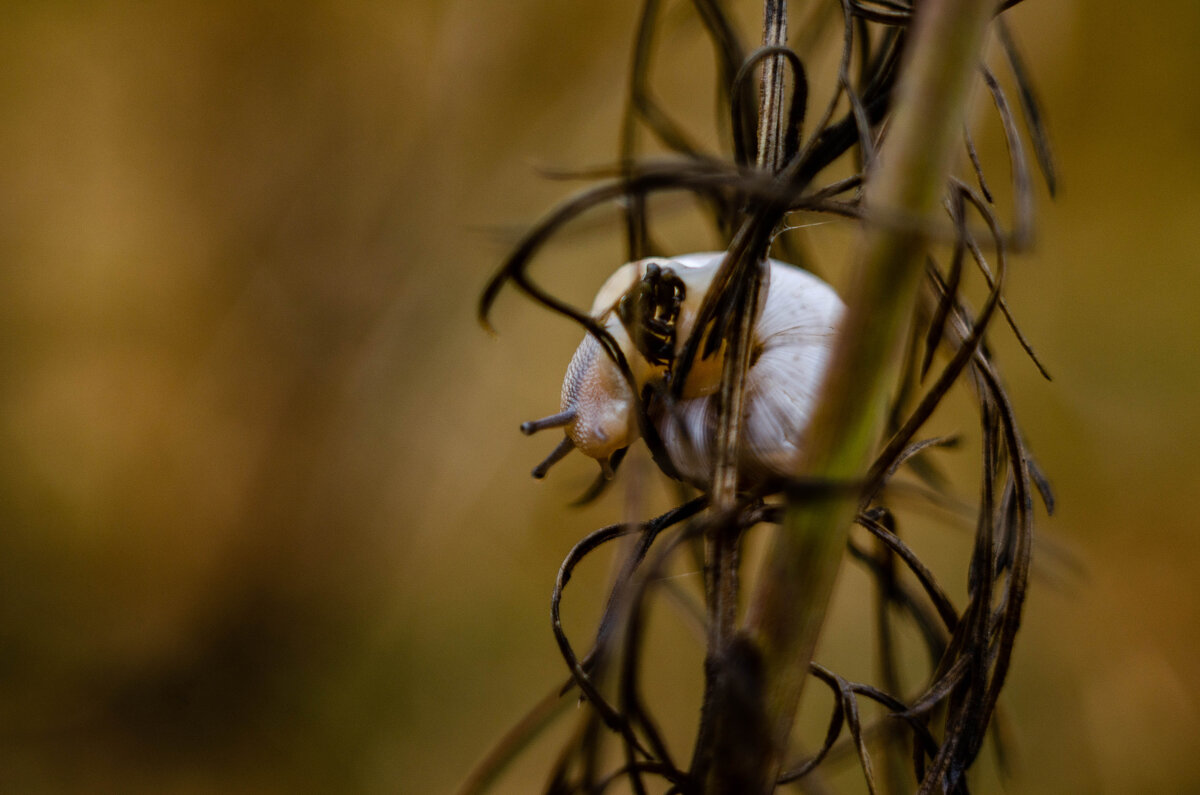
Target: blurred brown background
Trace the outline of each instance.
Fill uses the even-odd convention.
[[[552,442],[520,437],[517,422],[555,410],[562,369],[579,336],[574,329],[508,294],[497,309],[498,341],[473,322],[475,296],[516,232],[574,186],[540,179],[532,164],[587,166],[613,158],[636,3],[224,2],[200,3],[15,2],[0,10],[0,445],[0,789],[6,792],[447,792],[511,721],[565,673],[549,631],[547,600],[561,555],[584,531],[622,517],[619,493],[582,512],[564,507],[589,481],[593,468],[572,460],[539,485],[527,475]],[[1020,751],[1013,793],[1200,791],[1200,539],[1193,520],[1200,440],[1196,253],[1200,239],[1200,4],[1179,0],[1135,7],[1115,0],[1029,0],[1013,17],[1047,108],[1064,184],[1057,202],[1041,198],[1037,249],[1013,268],[1008,301],[1056,378],[1045,384],[998,331],[1000,358],[1030,443],[1058,488],[1060,513],[1040,528],[1080,559],[1082,575],[1054,565],[1033,586],[1006,702]],[[660,50],[659,93],[711,143],[710,49],[682,3]],[[581,303],[618,262],[621,250],[602,213],[596,225],[563,240],[543,262],[568,261],[576,277],[546,265],[538,273]],[[652,676],[674,718],[667,733],[685,748],[699,668],[682,666]],[[605,570],[582,572],[568,625],[583,637]],[[537,745],[500,791],[536,788],[554,743]],[[1001,183],[1007,174],[996,123],[978,138]],[[928,536],[932,548],[966,549],[963,537],[943,528]],[[859,647],[830,631],[826,654],[852,660]],[[852,613],[863,598],[849,576],[838,602]],[[712,245],[685,229],[683,245]]]

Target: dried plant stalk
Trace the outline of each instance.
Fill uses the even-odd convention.
[[[713,480],[707,493],[647,522],[601,527],[578,542],[564,560],[551,602],[553,630],[571,677],[560,697],[580,696],[588,705],[549,776],[550,793],[599,792],[622,781],[639,794],[655,779],[679,793],[763,793],[806,776],[818,782],[821,764],[838,755],[855,755],[872,793],[877,788],[870,744],[883,743],[890,749],[885,780],[890,791],[902,790],[900,742],[912,738],[911,773],[921,792],[965,793],[965,770],[974,762],[997,707],[1021,615],[1031,556],[1033,490],[1051,507],[1049,490],[1026,450],[984,339],[993,315],[1002,315],[1039,369],[1002,296],[1007,243],[1026,239],[1033,216],[1029,172],[1013,115],[995,75],[977,66],[985,30],[999,8],[996,0],[842,0],[842,49],[834,94],[815,123],[805,124],[809,89],[803,59],[787,45],[785,0],[765,0],[763,47],[748,53],[719,0],[693,0],[715,48],[721,94],[728,106],[732,159],[703,154],[650,91],[649,66],[662,12],[660,0],[645,0],[638,30],[618,163],[587,175],[609,179],[568,199],[528,232],[487,287],[479,306],[482,320],[506,283],[586,329],[633,390],[638,429],[665,475],[679,477],[651,415],[673,411],[695,359],[725,349],[715,426]],[[750,342],[763,264],[773,244],[790,247],[781,232],[787,213],[803,211],[853,219],[864,227],[854,283],[818,411],[805,436],[805,455],[794,477],[755,483],[737,470]],[[625,350],[597,319],[554,296],[531,278],[527,265],[549,238],[592,207],[619,200],[631,260],[656,252],[647,196],[664,191],[690,191],[727,243],[725,256],[698,308],[693,330],[674,357],[669,385],[638,390]],[[948,392],[965,381],[980,410],[983,459],[967,604],[961,611],[901,536],[884,487],[903,466],[929,485],[922,496],[947,501],[922,454],[949,441],[915,437]],[[689,611],[706,643],[704,700],[690,764],[677,762],[641,694],[646,608],[670,560],[700,539],[705,540],[705,604]],[[877,582],[876,621],[883,687],[850,681],[811,660],[841,562],[846,553]],[[577,565],[613,539],[638,534],[614,582],[590,651],[578,654],[560,619],[564,593]],[[980,77],[993,97],[1010,151],[1016,200],[1014,234],[1003,231],[963,114],[969,88]],[[788,736],[809,675],[830,688],[835,701],[821,749],[787,765]],[[751,527],[780,525],[742,628],[738,625],[739,545]],[[929,677],[916,695],[899,694],[891,617],[915,625],[931,659]],[[550,697],[539,704],[472,776],[463,792],[479,792],[557,710]],[[1001,32],[1040,165],[1051,186],[1054,174],[1033,92],[1008,32]],[[962,297],[966,257],[974,260],[989,293],[977,314]],[[667,161],[637,158],[638,131],[645,129],[680,156]],[[949,174],[957,144],[962,143],[984,195]],[[849,152],[858,172],[820,187],[815,179]],[[891,717],[875,724],[860,719],[861,698],[883,705]],[[954,246],[945,274],[930,253],[933,237]],[[984,248],[967,217],[982,219],[997,258],[990,266]],[[615,770],[604,770],[605,743],[618,743],[623,763]],[[848,536],[851,522],[875,537],[874,551]],[[920,395],[939,348],[950,358]],[[752,76],[761,70],[758,112],[753,112]],[[602,477],[584,497],[592,500],[609,483]],[[762,499],[779,491],[788,497],[784,507]],[[619,467],[624,449],[604,463]],[[951,227],[936,222],[943,208]]]

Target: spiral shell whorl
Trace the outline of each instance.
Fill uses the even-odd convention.
[[[745,413],[739,465],[745,478],[794,475],[806,427],[811,418],[829,360],[833,338],[845,307],[834,291],[816,277],[792,267],[771,260],[770,286],[754,332],[752,363],[747,375]],[[658,420],[658,430],[675,466],[686,479],[703,487],[710,482],[717,420],[716,397],[706,396],[680,402],[673,413]]]

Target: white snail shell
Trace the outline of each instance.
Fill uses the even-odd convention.
[[[832,288],[809,273],[771,259],[763,285],[765,294],[753,333],[750,367],[747,375],[739,469],[745,478],[794,474],[805,431],[814,409],[844,306]],[[567,439],[533,474],[541,477],[549,466],[575,447],[599,461],[607,474],[610,456],[639,438],[634,397],[622,374],[593,336],[587,335],[573,356],[563,383],[560,414],[521,427],[527,434],[546,427],[565,427]],[[680,352],[694,324],[696,313],[725,254],[709,251],[666,259],[649,259],[623,265],[604,284],[593,303],[592,314],[620,344],[639,389],[666,371],[637,352],[614,307],[627,290],[641,280],[650,264],[672,272],[684,283],[685,292],[676,321],[676,355]],[[715,450],[716,398],[722,367],[720,354],[702,360],[697,354],[675,409],[653,419],[667,452],[682,478],[704,488],[710,481]]]

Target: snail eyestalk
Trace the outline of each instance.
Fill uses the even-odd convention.
[[[570,409],[539,419],[522,423],[520,429],[523,434],[529,436],[546,429],[563,427],[569,424],[574,418],[576,413],[574,409]]]

